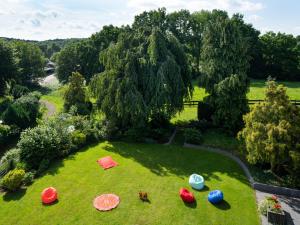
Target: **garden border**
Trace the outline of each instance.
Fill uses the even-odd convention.
[[[215,148],[207,146],[201,145],[197,145],[186,143],[184,143],[183,147],[192,148],[203,149],[203,150],[216,153],[221,154],[230,158],[240,165],[248,179],[253,189],[264,192],[272,194],[283,195],[290,197],[300,198],[300,190],[290,188],[282,187],[255,182],[247,166],[236,156],[229,152],[219,148]]]

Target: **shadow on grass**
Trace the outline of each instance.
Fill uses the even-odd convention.
[[[207,185],[203,185],[205,186],[200,190],[193,188],[191,188],[195,191],[200,192],[205,192],[210,190],[210,189]]]
[[[64,159],[71,160],[75,160],[76,158],[76,154],[80,152],[84,152],[88,150],[90,148],[94,147],[100,143],[94,143],[92,144],[87,146],[75,152],[74,152],[65,158],[63,159],[58,159],[54,161],[51,163],[49,168],[39,176],[41,177],[45,175],[51,175],[53,176],[59,174],[59,170],[64,167]]]
[[[221,210],[229,210],[231,207],[229,203],[225,200],[223,200],[223,201],[217,204],[213,204],[215,207]]]
[[[216,174],[218,173],[225,174],[236,179],[249,186],[250,185],[247,179],[239,165],[229,158],[216,153],[212,153],[199,149],[182,148],[182,147],[172,145],[166,146],[155,144],[131,144],[119,142],[115,142],[109,143],[102,147],[106,150],[121,155],[122,157],[129,158],[148,168],[154,173],[160,176],[167,176],[170,174],[174,174],[184,179],[188,176],[194,173],[201,174],[207,182],[212,179],[222,182],[222,179]]]
[[[8,202],[11,201],[17,201],[21,199],[26,193],[27,189],[23,188],[21,189],[17,190],[19,191],[11,192],[6,192],[3,196],[3,200]]]
[[[197,201],[196,200],[192,203],[188,203],[184,202],[185,206],[191,208],[195,209],[197,206]]]
[[[59,202],[58,198],[57,200],[49,204],[41,203],[44,205],[42,206],[49,207],[55,205],[59,203]]]

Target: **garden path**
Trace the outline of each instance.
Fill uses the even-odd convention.
[[[40,101],[47,109],[47,114],[46,116],[47,118],[52,116],[56,113],[56,109],[55,105],[45,100],[40,100]]]

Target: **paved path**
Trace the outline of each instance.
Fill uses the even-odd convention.
[[[287,220],[287,221],[286,225],[300,225],[300,199],[296,198],[287,197],[285,196],[277,195],[278,198],[286,214]],[[271,194],[262,192],[256,190],[256,196],[257,202],[259,202],[265,198],[267,196],[271,196]],[[261,216],[262,225],[269,225],[268,221],[266,216]]]
[[[40,101],[47,109],[47,113],[46,117],[50,117],[54,115],[56,113],[56,109],[55,105],[45,100],[40,100]]]

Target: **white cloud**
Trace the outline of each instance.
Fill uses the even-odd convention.
[[[127,4],[128,7],[136,9],[138,11],[142,11],[151,9],[155,9],[159,7],[166,7],[170,11],[178,10],[183,9],[188,9],[191,11],[198,11],[203,9],[208,10],[217,9],[221,9],[229,11],[230,13],[237,12],[242,12],[257,11],[263,9],[264,7],[262,3],[256,3],[252,1],[248,0],[171,0],[173,1],[167,0],[129,0]]]
[[[254,14],[252,15],[251,15],[245,18],[247,19],[251,22],[257,22],[262,20],[263,18],[261,16]]]

